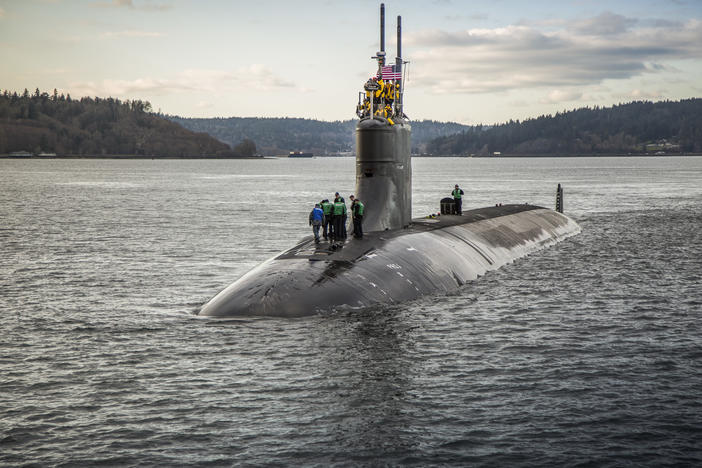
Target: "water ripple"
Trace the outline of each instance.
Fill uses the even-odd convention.
[[[549,206],[556,182],[564,182],[571,213],[583,227],[583,234],[489,273],[454,294],[427,297],[408,303],[292,320],[264,319],[211,320],[193,316],[192,311],[233,279],[307,233],[308,200],[294,197],[286,207],[257,208],[282,188],[296,194],[347,192],[353,187],[353,160],[313,160],[324,169],[312,181],[309,162],[282,161],[0,161],[0,244],[0,305],[6,317],[0,325],[0,464],[11,466],[199,465],[418,466],[697,466],[702,464],[702,373],[702,300],[700,274],[702,258],[702,158],[683,158],[673,171],[665,159],[499,160],[415,160],[415,214],[432,211],[445,190],[442,184],[464,171],[473,178],[468,200],[476,206],[524,198]]]

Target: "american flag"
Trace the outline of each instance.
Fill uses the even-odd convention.
[[[389,65],[391,66],[385,66],[381,67],[381,75],[382,79],[387,80],[400,80],[401,78],[401,73],[395,71],[395,66],[393,65]]]

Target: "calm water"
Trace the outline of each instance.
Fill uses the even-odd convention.
[[[429,297],[403,305],[292,320],[266,319],[221,322],[194,317],[192,311],[247,270],[308,234],[309,204],[338,190],[348,196],[355,185],[353,159],[226,161],[0,160],[0,434],[0,466],[275,465],[678,466],[701,466],[702,457],[702,158],[546,158],[542,159],[415,159],[414,164],[414,215],[431,213],[457,182],[467,191],[463,209],[502,202],[526,202],[553,207],[556,183],[564,184],[566,212],[582,225],[583,234],[489,274],[452,295]]]

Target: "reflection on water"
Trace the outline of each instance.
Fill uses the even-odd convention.
[[[384,452],[399,457],[419,443],[407,429],[404,412],[412,379],[416,372],[414,365],[408,358],[412,353],[411,331],[406,329],[401,311],[390,308],[373,308],[338,316],[335,321],[325,321],[325,329],[329,345],[322,362],[325,378],[338,381],[338,396],[342,407],[339,411],[344,416],[335,427],[333,439],[344,441],[342,453],[347,459],[356,457],[373,459],[375,454]]]

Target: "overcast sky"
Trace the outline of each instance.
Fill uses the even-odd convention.
[[[378,49],[378,1],[288,0],[0,0],[0,89],[61,91],[76,97],[87,95],[147,100],[165,113],[196,117],[237,116],[301,117],[328,120],[355,119],[354,108],[363,82],[376,71],[371,57]],[[633,100],[677,99],[702,96],[702,0],[595,0],[517,1],[408,0],[385,2],[389,57],[395,57],[395,17],[403,15],[403,56],[410,61],[406,86],[406,112],[411,119],[449,120],[469,124],[502,122],[585,106],[605,106]]]

